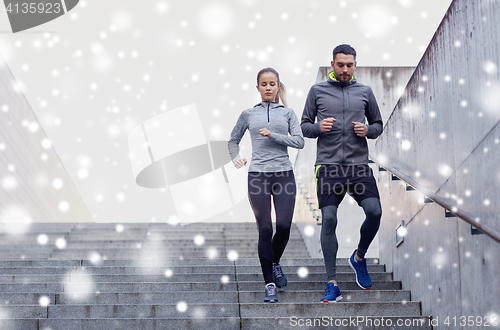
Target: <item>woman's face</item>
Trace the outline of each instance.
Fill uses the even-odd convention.
[[[269,72],[265,72],[260,75],[259,82],[257,89],[261,95],[262,101],[267,101],[274,102],[278,91],[279,82],[278,84],[278,78],[275,73]]]

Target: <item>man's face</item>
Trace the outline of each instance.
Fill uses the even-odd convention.
[[[347,55],[342,53],[338,53],[335,57],[334,61],[331,62],[331,66],[334,72],[336,79],[344,83],[349,82],[354,72],[356,67],[356,63],[354,55]]]

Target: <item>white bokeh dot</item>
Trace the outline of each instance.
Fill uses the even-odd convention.
[[[67,246],[66,240],[62,237],[55,239],[55,244],[58,249],[65,249]]]
[[[205,241],[205,237],[202,235],[196,235],[193,240],[194,240],[194,243],[199,246],[203,245]]]
[[[403,237],[407,235],[408,231],[406,227],[402,226],[398,228],[397,231],[398,236]]]
[[[181,312],[182,313],[186,312],[188,307],[187,303],[183,301],[181,301],[177,303],[176,307],[177,311]]]
[[[45,296],[41,296],[38,301],[40,306],[45,307],[46,307],[50,304],[50,300],[49,297]]]
[[[58,190],[62,188],[64,184],[62,179],[58,178],[56,178],[52,181],[52,185],[54,189]]]
[[[230,33],[233,22],[233,16],[231,12],[224,6],[220,5],[212,5],[203,11],[198,21],[201,27],[201,31],[210,37],[215,38],[220,38],[225,36]]]
[[[156,3],[156,7],[155,7],[157,12],[162,14],[166,12],[167,12],[168,8],[168,4],[164,1],[160,1]]]
[[[484,70],[487,74],[492,75],[496,74],[497,70],[498,70],[497,65],[493,62],[489,60],[484,62],[483,67]]]
[[[116,199],[120,202],[124,201],[125,199],[125,195],[123,193],[119,193],[116,195]]]
[[[233,250],[228,252],[227,257],[230,261],[234,261],[238,259],[238,253],[235,251]]]
[[[309,273],[308,268],[304,267],[299,267],[297,271],[298,276],[301,278],[305,278],[307,277]]]
[[[46,245],[48,243],[49,239],[47,235],[45,234],[41,234],[37,236],[37,240],[38,244],[42,245]]]
[[[69,210],[70,206],[68,202],[66,201],[61,201],[58,206],[60,211],[63,212],[67,212]]]
[[[81,168],[77,171],[77,175],[80,179],[84,179],[88,177],[89,173],[87,169],[85,168]]]
[[[315,231],[315,228],[311,225],[307,225],[304,229],[304,233],[306,236],[310,236],[314,235]]]
[[[410,149],[412,145],[410,141],[408,140],[403,140],[401,144],[402,149],[406,151]]]
[[[34,122],[30,122],[28,125],[28,130],[32,133],[34,133],[38,131],[39,130],[39,126],[38,123]]]
[[[206,250],[206,254],[209,259],[213,259],[218,257],[219,254],[217,249],[212,247]]]
[[[88,256],[88,260],[94,265],[100,265],[103,259],[101,255],[97,252],[93,251],[95,252],[91,252]]]

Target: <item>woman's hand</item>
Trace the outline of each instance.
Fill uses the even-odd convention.
[[[266,128],[263,128],[259,130],[260,135],[266,137],[270,138],[272,137],[272,133]]]
[[[234,164],[234,166],[238,169],[246,165],[247,161],[245,158],[241,158],[237,160]]]

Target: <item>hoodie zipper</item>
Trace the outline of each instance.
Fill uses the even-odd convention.
[[[345,157],[346,147],[345,138],[346,140],[345,133],[346,126],[345,119],[345,105],[346,101],[345,100],[345,95],[344,88],[342,85],[343,103],[343,121],[342,119],[343,125],[343,129],[342,148],[342,152],[343,150],[342,159],[342,165],[346,164],[345,163]]]
[[[270,103],[268,103],[267,111],[268,123],[270,121],[269,116],[269,109]]]

